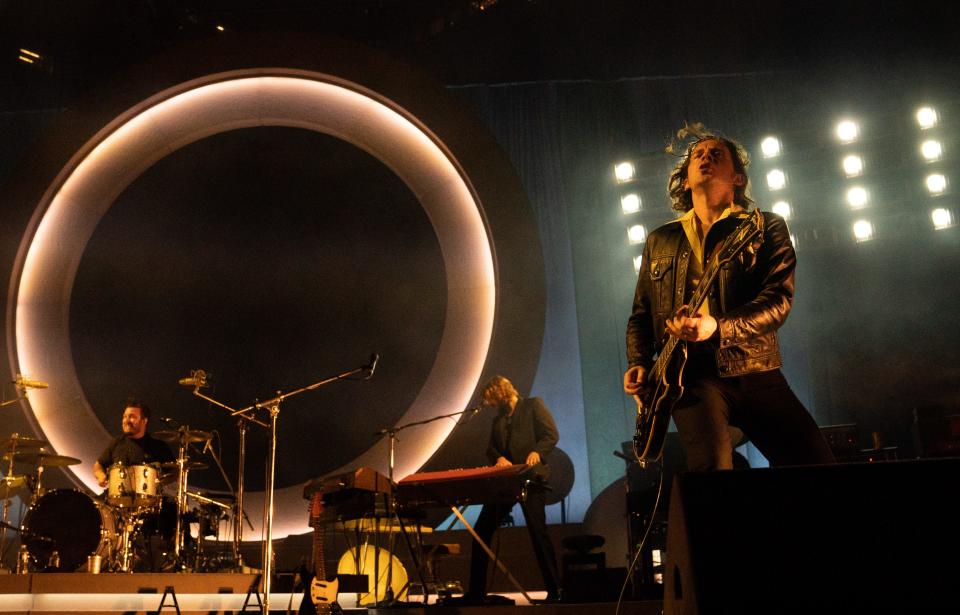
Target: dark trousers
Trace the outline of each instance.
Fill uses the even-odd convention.
[[[543,580],[549,597],[554,598],[558,595],[559,577],[555,552],[547,530],[545,514],[545,494],[541,492],[530,492],[521,506]],[[513,504],[485,504],[482,509],[474,528],[482,540],[489,546],[494,533],[512,509]],[[472,542],[470,580],[468,595],[481,596],[486,594],[486,589],[489,558],[483,548],[474,539]]]
[[[776,370],[729,378],[718,378],[712,357],[690,357],[684,375],[684,392],[674,408],[673,418],[686,453],[688,470],[732,469],[732,446],[729,425],[738,426],[773,466],[833,463],[835,459],[816,423],[790,388],[780,370]]]

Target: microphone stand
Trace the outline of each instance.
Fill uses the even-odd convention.
[[[388,477],[390,484],[394,485],[395,452],[398,433],[407,428],[431,423],[441,419],[450,418],[472,412],[475,416],[480,410],[482,406],[478,405],[467,409],[412,422],[399,426],[378,430],[374,435],[388,435]],[[388,500],[387,515],[388,519],[396,518],[408,548],[417,568],[421,583],[424,588],[424,604],[427,604],[426,586],[418,556],[414,552],[402,520],[399,513],[396,501],[396,489],[392,489]],[[387,575],[385,593],[386,607],[394,602],[392,586],[392,562],[388,560],[387,565]],[[376,584],[379,577],[379,571],[375,562],[374,579],[375,583],[374,592],[374,598],[377,591]],[[374,554],[379,555],[379,547]],[[379,532],[379,523],[375,527]]]
[[[262,590],[263,594],[262,611],[264,615],[268,615],[273,569],[272,531],[274,507],[274,489],[276,461],[277,423],[280,411],[280,405],[285,399],[336,381],[364,372],[368,372],[368,378],[372,376],[378,357],[374,354],[369,365],[362,366],[287,393],[277,392],[276,397],[235,410],[199,392],[202,383],[195,384],[194,395],[229,411],[231,416],[235,416],[241,419],[240,424],[246,426],[244,421],[256,424],[269,429],[268,473],[265,488],[265,532],[262,551]],[[242,512],[241,506],[243,489],[244,437],[245,430],[241,427],[241,465],[238,492],[238,509]],[[251,415],[260,409],[267,409],[270,419],[269,425]],[[240,536],[239,530],[235,535]]]
[[[245,452],[245,444],[247,428],[249,423],[257,424],[265,428],[270,428],[269,424],[246,414],[240,414],[234,409],[200,392],[200,388],[206,384],[202,381],[198,380],[192,394],[228,411],[234,416],[238,416],[239,444],[238,483],[235,493],[235,509],[233,513],[233,551],[235,568],[242,572],[244,565],[240,547],[242,540],[243,527],[242,522],[245,515],[243,506],[244,486]]]

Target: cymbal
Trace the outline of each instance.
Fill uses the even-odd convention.
[[[26,476],[18,476],[6,476],[0,479],[0,500],[8,499],[27,491],[27,485]]]
[[[162,485],[168,485],[177,480],[179,467],[177,462],[165,462],[160,464],[161,472],[159,480]],[[204,470],[209,468],[208,464],[201,462],[194,461],[185,463],[185,467],[188,471],[197,470]]]
[[[208,469],[209,465],[207,463],[196,461],[188,461],[185,465],[186,470],[201,470]],[[166,462],[159,464],[161,469],[170,472],[178,470],[179,468],[178,462],[174,461],[175,462]]]
[[[16,452],[4,454],[2,458],[3,462],[9,462],[12,457],[15,462],[29,463],[35,466],[58,467],[73,465],[81,463],[81,460],[73,457],[58,455],[35,451]]]
[[[15,449],[46,446],[50,443],[44,440],[21,436],[15,433],[9,438],[0,441],[0,450],[7,451]]]
[[[153,437],[166,442],[179,442],[182,437],[186,443],[195,443],[204,442],[211,439],[212,435],[208,432],[197,430],[191,430],[180,429],[176,430],[164,430],[150,433]]]

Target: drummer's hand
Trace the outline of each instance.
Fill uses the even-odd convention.
[[[541,459],[539,453],[533,450],[527,457],[525,463],[528,465],[535,465],[540,463]]]
[[[502,456],[499,456],[495,463],[495,467],[505,467],[513,465],[509,460]]]

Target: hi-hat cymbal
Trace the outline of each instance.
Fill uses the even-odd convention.
[[[49,445],[48,441],[22,436],[15,433],[10,437],[0,441],[0,450],[7,451],[24,448],[33,448]]]
[[[80,459],[66,456],[58,455],[35,451],[16,452],[4,454],[2,458],[3,462],[9,462],[12,457],[15,462],[29,463],[35,466],[58,467],[73,465],[81,463]]]
[[[6,476],[0,479],[0,500],[8,499],[26,492],[28,490],[26,476]]]
[[[153,437],[166,442],[178,442],[182,439],[188,443],[195,443],[204,442],[211,439],[212,435],[207,431],[181,429],[175,430],[164,430],[150,433]]]

